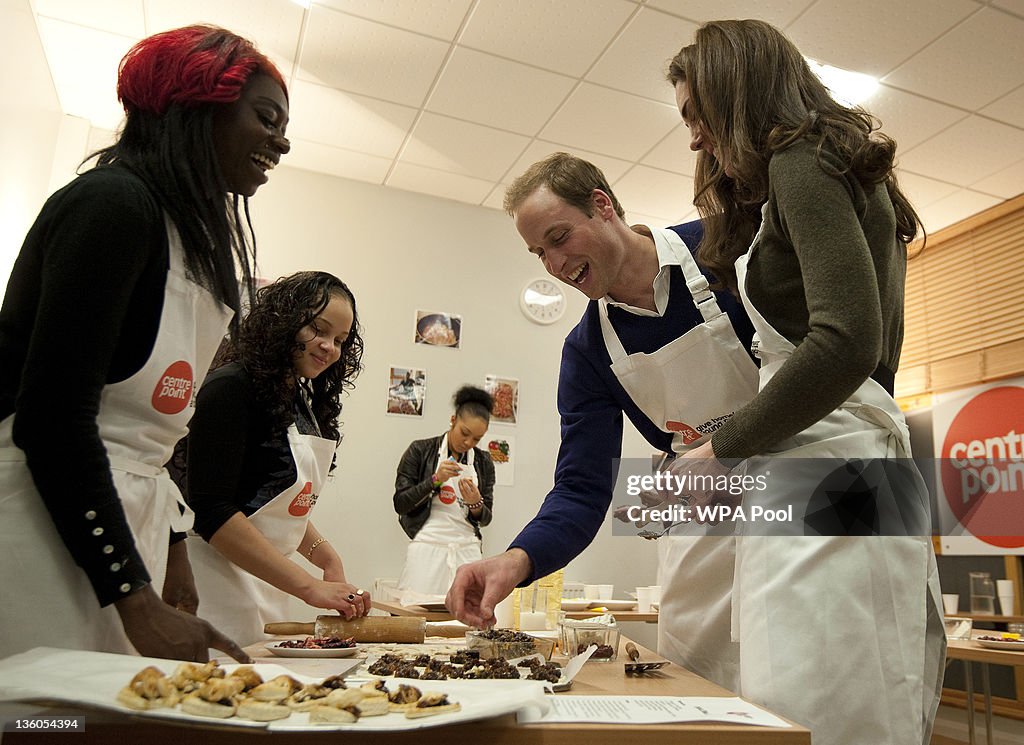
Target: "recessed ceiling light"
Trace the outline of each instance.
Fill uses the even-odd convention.
[[[875,93],[879,86],[878,79],[865,74],[850,71],[817,62],[808,58],[807,61],[811,69],[830,91],[833,97],[842,104],[850,106],[858,105],[869,98]]]

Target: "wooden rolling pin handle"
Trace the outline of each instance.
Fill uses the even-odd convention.
[[[297,635],[306,634],[313,635],[315,626],[314,623],[286,622],[277,622],[275,623],[269,623],[264,626],[264,633],[274,635]]]
[[[625,650],[627,654],[633,662],[638,662],[640,657],[639,652],[637,648],[633,642],[627,642],[625,646]]]

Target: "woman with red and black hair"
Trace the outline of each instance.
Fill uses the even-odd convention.
[[[250,42],[218,27],[192,26],[150,36],[132,47],[119,66],[118,94],[128,116],[115,143],[98,153],[98,163],[48,199],[28,234],[16,262],[0,314],[0,552],[5,570],[0,657],[42,645],[204,661],[211,646],[244,660],[246,653],[212,626],[162,600],[165,576],[189,577],[183,542],[169,551],[168,536],[191,526],[192,516],[163,468],[191,416],[193,394],[241,303],[239,286],[251,287],[252,253],[247,202],[287,150],[288,97],[282,75]]]

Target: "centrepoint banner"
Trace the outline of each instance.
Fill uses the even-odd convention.
[[[936,396],[932,412],[936,462],[936,483],[942,550],[943,554],[1024,554],[1024,378],[1017,378]]]

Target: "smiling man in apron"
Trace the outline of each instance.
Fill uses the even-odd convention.
[[[558,389],[562,436],[553,486],[540,511],[504,553],[461,569],[449,597],[449,607],[469,624],[493,623],[493,606],[516,586],[563,567],[590,544],[600,527],[612,499],[615,461],[620,455],[624,413],[651,445],[666,453],[680,453],[705,441],[717,421],[723,421],[757,392],[757,368],[746,351],[753,331],[741,309],[729,294],[713,293],[691,255],[702,235],[698,222],[668,229],[626,225],[622,209],[599,169],[581,159],[559,152],[529,168],[506,192],[506,207],[527,245],[553,276],[583,292],[591,300],[585,315],[565,340]],[[738,648],[729,638],[730,596],[733,581],[734,539],[720,536],[670,537],[659,540],[659,576],[663,589],[658,651],[732,691],[737,687]]]

